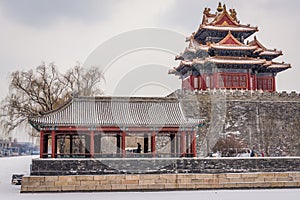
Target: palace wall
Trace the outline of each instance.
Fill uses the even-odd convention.
[[[259,188],[299,188],[300,184],[300,172],[283,172],[281,173],[241,173],[235,174],[231,173],[227,174],[144,174],[124,175],[120,174],[116,175],[86,175],[64,176],[29,176],[23,177],[21,189],[21,193],[44,192],[63,192],[112,191],[131,191],[178,190],[220,189],[238,189],[242,188],[246,189]]]
[[[218,140],[227,137],[234,136],[242,141],[243,146],[254,150],[259,153],[263,152],[267,156],[300,156],[300,95],[294,92],[288,93],[284,92],[280,93],[273,93],[256,91],[226,90],[196,91],[190,91],[178,90],[170,96],[178,98],[187,117],[194,117],[205,118],[206,122],[205,126],[199,128],[197,140],[197,148],[198,156],[207,156],[212,150]]]
[[[269,172],[300,172],[300,157],[267,157],[265,158],[223,158],[219,159],[213,158],[153,158],[149,159],[145,158],[135,158],[117,159],[113,158],[101,159],[32,159],[31,176],[52,176],[75,175],[97,175],[120,174],[185,174],[198,173],[202,174],[231,173]]]

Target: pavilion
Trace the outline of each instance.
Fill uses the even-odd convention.
[[[197,155],[196,148],[196,135],[197,127],[205,122],[203,119],[190,119],[185,117],[178,99],[172,98],[134,97],[74,97],[57,109],[36,117],[30,118],[29,122],[34,128],[40,132],[40,158],[92,158],[115,157],[119,158],[132,157],[194,157]],[[129,140],[132,136],[142,138],[142,147],[143,153],[139,154],[127,150]]]

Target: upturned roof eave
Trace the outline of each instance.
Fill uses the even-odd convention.
[[[109,128],[113,127],[121,129],[126,128],[177,128],[192,127],[205,123],[205,120],[204,119],[196,122],[187,122],[179,124],[153,124],[149,125],[145,124],[137,124],[139,125],[133,124],[64,124],[50,123],[52,124],[47,123],[31,122],[30,124],[36,128],[38,130],[40,130],[44,128],[66,127],[69,128],[74,127],[78,127],[79,129],[83,127],[86,128],[100,128],[98,129],[105,128]]]

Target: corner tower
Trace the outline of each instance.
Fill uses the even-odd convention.
[[[272,60],[282,55],[281,51],[268,49],[261,44],[255,36],[253,41],[245,43],[245,39],[257,32],[259,28],[248,25],[241,24],[237,17],[237,13],[234,8],[227,11],[225,4],[223,7],[220,2],[216,13],[211,13],[211,8],[205,8],[203,14],[203,19],[197,31],[185,40],[190,43],[187,48],[179,55],[174,59],[181,61],[179,65],[168,72],[179,76],[182,80],[182,89],[195,90],[222,89],[262,90],[272,92],[276,91],[276,82],[275,78],[278,73],[292,67],[291,64],[279,63]]]

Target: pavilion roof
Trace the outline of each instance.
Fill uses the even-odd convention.
[[[279,51],[275,49],[274,50],[268,49],[260,42],[259,41],[256,37],[257,36],[254,36],[254,40],[250,42],[249,41],[249,46],[256,46],[257,48],[258,49],[254,52],[259,52],[259,55],[263,56],[264,55],[270,55],[277,56],[282,55],[282,51]]]
[[[58,109],[45,114],[38,117],[30,118],[29,121],[34,127],[61,126],[85,126],[110,127],[112,126],[125,127],[192,127],[204,122],[200,119],[193,119],[185,117],[178,100],[174,98],[135,97],[75,97]]]
[[[225,38],[224,38],[219,42],[215,44],[210,44],[210,47],[216,49],[233,50],[242,50],[240,51],[247,50],[251,50],[253,51],[257,49],[257,47],[255,46],[249,46],[242,43],[235,38],[231,33],[231,31],[230,30]]]
[[[241,32],[253,32],[251,31],[255,32],[259,30],[258,29],[257,27],[243,26],[236,27],[232,26],[217,26],[209,25],[205,25],[201,24],[199,29],[215,30],[218,31],[224,31]]]
[[[211,9],[209,8],[205,8],[203,14],[203,19],[201,24],[197,32],[202,29],[212,30],[223,31],[244,32],[254,32],[258,31],[258,27],[251,27],[250,25],[246,25],[240,24],[239,20],[237,18],[237,14],[235,10],[236,9],[229,9],[229,13],[227,10],[225,5],[221,6],[219,3],[218,12],[214,14],[210,13]]]
[[[195,64],[204,64],[208,62],[219,64],[238,64],[245,65],[243,64],[256,65],[262,65],[266,64],[266,60],[264,59],[253,58],[247,57],[243,57],[225,56],[212,56],[214,57],[209,57],[202,59],[197,58],[192,60],[182,60],[177,68],[176,67],[173,69],[178,69],[183,66],[191,66]]]
[[[218,64],[233,65],[241,66],[241,68],[245,68],[245,67],[249,68],[256,66],[267,67],[272,64],[264,59],[254,58],[249,57],[245,57],[225,56],[214,56],[212,57],[200,58],[196,58],[192,60],[181,60],[179,66],[175,67],[172,69],[170,69],[168,73],[171,74],[179,75],[181,70],[189,71],[196,65],[200,65],[205,66],[206,63]]]
[[[285,70],[291,68],[291,64],[283,63],[285,62],[280,63],[280,62],[267,61],[267,65],[268,65],[265,71],[277,72],[275,73],[277,73]]]
[[[208,62],[212,62],[218,64],[243,64],[261,65],[266,63],[266,61],[265,59],[261,59],[245,57],[221,56],[215,56],[207,59]]]

